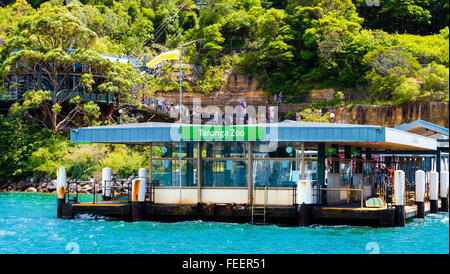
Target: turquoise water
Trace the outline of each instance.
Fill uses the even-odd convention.
[[[194,221],[174,223],[142,222],[132,223],[85,215],[72,220],[56,219],[56,196],[52,194],[20,193],[0,193],[0,253],[45,253],[56,254],[79,253],[83,254],[140,253],[179,254],[212,254],[216,253],[263,254],[271,253],[294,254],[308,254],[313,253],[332,254],[405,253],[449,253],[449,213],[430,214],[423,220],[414,219],[402,228],[378,228],[345,226],[281,227],[273,225],[258,226],[247,224],[232,224]],[[83,199],[90,202],[92,196],[85,195]]]

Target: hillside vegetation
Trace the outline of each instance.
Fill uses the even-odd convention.
[[[448,92],[448,0],[380,0],[380,6],[368,6],[365,0],[294,0],[278,1],[256,0],[206,0],[202,1],[184,0],[142,0],[106,1],[92,0],[72,1],[63,7],[64,0],[42,1],[35,0],[29,1],[19,0],[14,4],[0,9],[0,44],[7,45],[9,40],[14,39],[18,25],[26,18],[41,10],[49,10],[63,6],[58,12],[68,12],[95,34],[95,41],[91,48],[97,52],[143,58],[150,58],[161,52],[181,47],[183,54],[183,62],[201,66],[203,73],[197,84],[183,86],[188,91],[210,94],[220,86],[224,71],[230,69],[239,72],[257,75],[268,93],[277,93],[281,91],[286,95],[299,95],[313,88],[339,87],[346,88],[370,87],[375,99],[392,100],[398,103],[408,100],[419,100],[436,97],[446,100]],[[169,73],[178,69],[167,64],[149,86],[150,91],[176,91],[178,83],[170,80]]]

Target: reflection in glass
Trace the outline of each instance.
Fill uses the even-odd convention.
[[[202,157],[221,158],[245,158],[247,155],[247,142],[234,142],[228,141],[230,142],[216,142],[204,143],[202,151]]]
[[[152,181],[155,186],[173,186],[175,187],[180,185],[180,173],[179,160],[152,160]],[[182,161],[181,172],[181,186],[196,186],[197,184],[196,176],[197,170],[197,166],[196,161]]]
[[[203,161],[202,172],[203,170],[203,186],[210,187],[247,187],[247,161],[239,161],[223,160],[221,161]]]

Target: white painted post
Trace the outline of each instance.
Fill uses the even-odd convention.
[[[111,198],[111,187],[112,173],[111,168],[107,167],[104,167],[102,171],[102,194],[103,200],[110,200]]]
[[[438,211],[438,206],[439,178],[439,174],[435,171],[430,171],[429,173],[428,171],[429,187],[429,191],[430,209],[430,213],[437,213]]]
[[[142,221],[144,217],[145,205],[146,184],[147,170],[148,169],[142,168],[141,168],[138,173],[138,179],[134,179],[132,182],[132,220],[135,221]]]
[[[300,204],[304,203],[307,204],[312,204],[312,185],[311,181],[305,180],[300,180],[297,184],[297,203]]]
[[[406,218],[404,208],[404,203],[405,181],[405,175],[404,171],[400,170],[396,170],[394,173],[394,191],[395,213],[395,224],[398,226],[405,226],[405,220]]]
[[[66,179],[66,168],[64,167],[58,167],[57,170],[57,178],[56,182],[57,194],[57,218],[61,218],[63,214],[63,205],[65,202],[65,195],[67,190]]]
[[[448,206],[448,198],[449,178],[449,172],[447,171],[441,171],[440,176],[440,189],[441,207],[441,211],[448,212],[449,207]]]
[[[306,226],[310,224],[310,217],[311,205],[313,200],[312,193],[312,182],[307,180],[300,180],[297,184],[297,201],[298,205],[297,212],[297,224],[300,226]]]
[[[424,218],[425,216],[425,210],[424,206],[425,196],[425,182],[426,184],[425,176],[425,172],[421,170],[417,170],[415,173],[415,202],[417,206],[417,218]]]
[[[138,202],[143,202],[145,201],[146,187],[147,169],[145,168],[141,168],[138,173],[139,177],[139,178],[141,181],[140,186],[139,184],[139,189]]]

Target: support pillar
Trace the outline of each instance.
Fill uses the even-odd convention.
[[[305,180],[306,176],[305,171],[305,164],[304,149],[305,151],[304,146],[304,142],[301,142],[301,168],[300,172],[301,174],[301,178],[299,179],[304,180]]]
[[[400,170],[396,170],[394,174],[394,188],[395,210],[395,218],[394,218],[396,227],[397,226],[405,226],[406,217],[404,207],[404,202],[405,180],[405,175],[404,171]]]
[[[344,146],[344,156],[345,162],[350,161],[350,167],[352,162],[351,150],[351,146]],[[353,179],[352,172],[351,170],[350,177],[349,186],[353,186]],[[352,170],[352,168],[349,169]]]
[[[252,206],[254,197],[253,194],[253,178],[252,174],[253,168],[253,146],[252,142],[248,142],[248,155],[247,174],[248,196],[248,200],[250,206],[251,204]]]
[[[153,162],[152,158],[153,158],[152,152],[153,148],[153,144],[151,143],[150,142],[149,149],[149,175],[148,179],[149,193],[149,197],[150,203],[154,203],[154,199],[153,194],[154,196],[153,190],[154,190],[152,178],[152,168]]]
[[[322,188],[326,188],[325,181],[325,143],[319,143],[318,146],[318,171],[317,177],[318,183],[318,187]],[[320,201],[321,199],[321,204],[326,204],[326,191],[322,191],[321,194]]]
[[[430,171],[429,173],[428,171],[429,183],[429,191],[430,209],[430,213],[437,213],[438,211],[438,206],[439,180],[439,176],[437,172],[435,171]]]
[[[436,153],[435,163],[436,169],[435,169],[438,173],[438,175],[441,171],[441,151],[439,150],[437,150]]]
[[[132,221],[141,221],[144,219],[145,209],[145,205],[146,183],[147,171],[144,167],[139,170],[139,175],[138,179],[134,179],[132,183]]]
[[[421,170],[417,170],[415,173],[415,203],[417,206],[417,213],[416,217],[419,218],[424,218],[425,216],[425,209],[424,205],[425,197],[425,181],[426,183],[425,176],[425,172]]]
[[[63,214],[63,206],[65,203],[65,197],[67,189],[66,180],[66,168],[64,167],[58,167],[57,170],[57,179],[56,183],[57,191],[57,216],[58,218],[62,218]]]
[[[440,190],[441,206],[440,211],[448,212],[449,210],[448,187],[449,189],[449,172],[447,171],[441,171],[440,174]]]
[[[296,224],[299,226],[307,226],[311,224],[311,218],[312,196],[312,185],[311,181],[302,180],[297,183],[297,199],[298,203],[297,207]]]
[[[197,142],[197,202],[198,204],[201,203],[202,199],[202,187],[202,161],[201,156],[202,158],[202,144],[199,140],[199,142]]]

